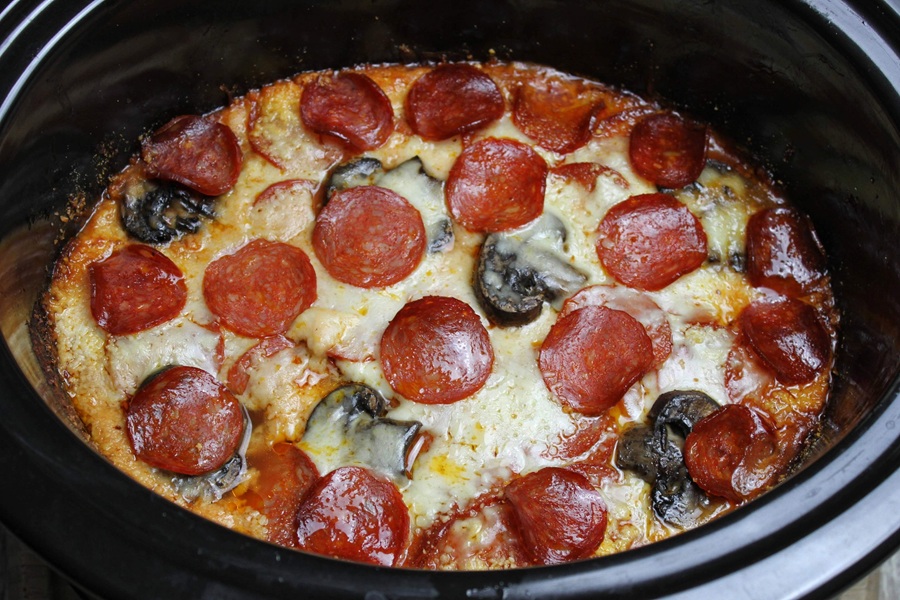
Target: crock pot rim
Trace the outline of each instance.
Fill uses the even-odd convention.
[[[853,484],[853,500],[826,498],[823,504],[839,504],[830,511],[836,514],[848,509],[871,490],[886,482],[888,478],[863,469],[855,472],[852,467],[863,459],[855,451],[866,452],[866,459],[880,460],[882,465],[900,466],[900,449],[886,437],[877,435],[879,429],[888,429],[900,419],[900,407],[896,400],[900,385],[895,377],[890,393],[884,397],[874,411],[827,454],[777,489],[749,506],[703,528],[684,534],[675,540],[666,541],[616,556],[563,566],[476,575],[474,579],[481,581],[483,594],[499,590],[499,582],[507,581],[509,594],[515,596],[518,583],[508,583],[521,574],[521,585],[543,581],[548,570],[553,572],[553,585],[568,577],[580,578],[583,584],[599,571],[597,562],[604,561],[610,565],[639,560],[646,556],[660,556],[693,541],[706,538],[778,503],[792,501],[811,494],[809,488],[817,478],[836,477],[852,473],[856,476],[845,481]],[[57,427],[66,452],[84,444],[62,425],[20,374],[15,371],[15,362],[4,342],[3,371],[3,388],[15,390],[12,394],[3,394],[4,399],[28,396],[37,401],[18,408],[30,413],[27,417],[46,427]],[[846,576],[832,579],[817,591],[839,588],[881,560],[898,541],[900,528],[895,527],[892,534],[881,541],[875,550],[843,572]],[[48,539],[41,549],[27,523],[13,523],[13,519],[7,518],[14,532],[46,556],[57,556],[55,562],[65,573],[83,575],[77,556],[61,557]],[[179,519],[194,520],[193,515],[158,498],[134,482],[128,480],[116,486],[126,489],[126,497],[156,504],[164,516],[168,512],[179,514]],[[900,100],[900,66],[895,61],[891,76],[879,65],[877,83],[880,87],[889,82],[894,92],[891,114],[895,124],[899,123],[897,104]],[[44,10],[55,3],[47,0],[28,16],[30,20],[0,47],[0,59],[5,59],[2,53],[16,43],[16,36],[28,33],[28,25],[34,21],[46,18]],[[124,477],[98,455],[92,455],[86,461],[90,470],[104,477]],[[17,89],[33,75],[33,69],[23,73],[0,108],[0,124],[4,119]],[[455,574],[414,572],[414,576],[424,582],[433,581],[440,584],[444,579],[453,588]],[[103,0],[95,0],[66,23],[73,28],[94,9],[104,4]],[[16,430],[15,423],[3,422],[2,427],[11,438],[27,444],[27,432]],[[51,457],[39,456],[35,463],[48,469],[52,476],[61,478],[65,484],[78,483],[65,481],[65,473],[53,471],[57,465],[43,462]],[[303,560],[324,568],[330,568],[340,561],[304,555]],[[116,593],[122,590],[108,586],[99,575],[88,587],[92,590]],[[807,7],[824,4],[830,7],[863,3],[817,2],[813,0],[801,4]],[[3,18],[14,9],[28,4],[23,0],[11,4],[0,17],[0,29],[4,26]],[[248,538],[233,547],[248,545],[263,549],[269,545]],[[218,531],[221,527],[201,520],[196,526],[199,530]],[[896,60],[896,44],[883,40],[877,49],[894,51],[892,56]],[[351,565],[352,570],[362,569],[376,573],[386,573],[383,569]],[[29,66],[37,69],[45,54],[36,54]],[[825,14],[815,11],[826,21],[838,13]],[[67,30],[62,29],[49,43],[56,41]],[[6,504],[0,501],[5,517],[9,517]],[[784,524],[789,530],[798,524],[793,522]],[[213,577],[218,573],[213,567],[208,574]],[[386,579],[395,575],[397,571],[388,571]],[[879,55],[884,59],[892,54],[887,52]],[[286,552],[271,547],[273,552]]]

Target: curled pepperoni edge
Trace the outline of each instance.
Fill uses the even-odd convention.
[[[826,260],[824,251],[808,217],[793,208],[775,207],[755,212],[749,219],[746,228],[747,277],[754,287],[767,287],[781,294],[795,297],[810,293],[826,276]]]
[[[487,74],[471,65],[463,63],[442,64],[425,73],[414,82],[408,91],[405,102],[406,120],[413,132],[426,140],[439,141],[458,135],[472,132],[500,118],[505,110],[505,103],[499,87]]]
[[[128,402],[125,408],[127,434],[133,451],[138,458],[154,467],[184,475],[198,475],[216,470],[224,465],[239,447],[244,432],[244,413],[238,400],[210,374],[200,368],[185,366],[172,366],[148,378]]]
[[[695,424],[685,441],[683,454],[688,471],[694,482],[710,495],[724,498],[735,503],[754,498],[767,489],[777,475],[776,467],[778,455],[774,430],[760,412],[741,404],[727,404]]]
[[[565,406],[585,416],[600,416],[621,400],[630,387],[651,369],[653,358],[652,343],[643,325],[627,313],[601,306],[586,306],[557,319],[544,340],[539,351],[538,363],[545,385]]]
[[[604,539],[607,523],[607,507],[600,494],[591,485],[585,476],[575,471],[556,467],[546,467],[513,480],[505,488],[505,496],[512,506],[516,522],[526,550],[538,564],[557,564],[585,558],[591,555]]]
[[[257,238],[234,252],[216,259],[207,266],[203,279],[203,295],[208,307],[225,327],[241,335],[262,338],[283,333],[300,314],[315,302],[317,297],[315,269],[303,249],[284,243]],[[276,294],[270,289],[260,289],[265,284],[280,286]],[[259,275],[265,281],[253,280],[253,275]]]
[[[494,354],[488,333],[475,311],[467,304],[455,298],[439,296],[427,296],[408,303],[394,316],[383,333],[380,343],[381,365],[388,383],[394,391],[415,402],[427,404],[450,404],[469,397],[484,386],[493,368]],[[471,360],[465,365],[456,365],[460,348],[464,348]],[[453,362],[450,373],[441,367]]]
[[[643,291],[656,291],[664,288],[681,277],[698,269],[708,258],[707,236],[700,221],[686,206],[670,195],[662,193],[649,193],[632,196],[609,209],[598,227],[596,251],[602,265],[619,283]],[[661,234],[662,239],[648,237],[647,232]],[[669,245],[664,248],[658,247],[664,243]]]
[[[332,135],[359,150],[374,150],[383,145],[394,131],[394,115],[390,100],[378,84],[365,74],[354,72],[342,72],[329,76],[321,76],[307,84],[303,90],[300,103],[301,120],[308,129],[320,134]]]
[[[777,381],[787,385],[802,385],[810,383],[828,368],[832,357],[832,343],[830,335],[820,320],[814,308],[803,301],[789,297],[778,297],[755,301],[744,308],[738,318],[741,330],[757,355],[775,374]]]
[[[671,326],[665,313],[652,298],[641,292],[621,287],[598,284],[581,289],[565,301],[559,313],[559,318],[586,306],[606,306],[612,309],[626,312],[642,324],[651,340],[655,365],[661,365],[669,356],[673,348]]]
[[[384,566],[392,566],[397,563],[408,543],[410,520],[408,510],[396,485],[362,467],[346,466],[337,468],[319,479],[306,494],[298,510],[296,522],[298,548],[320,554]]]
[[[127,335],[141,332],[174,319],[187,303],[187,289],[182,272],[170,259],[159,251],[147,245],[132,244],[118,250],[105,259],[91,264],[89,268],[91,313],[99,327],[111,335]]]
[[[676,113],[665,111],[643,116],[636,121],[630,133],[629,158],[636,173],[657,185],[667,188],[681,188],[695,181],[705,166],[709,134],[706,126],[684,118]]]
[[[339,281],[363,288],[381,288],[400,282],[412,273],[420,263],[427,245],[427,236],[420,213],[403,197],[390,190],[376,186],[359,186],[337,192],[318,214],[313,231],[313,246],[317,256],[330,275]]]
[[[175,181],[207,196],[218,196],[232,189],[240,176],[243,160],[243,156],[239,141],[233,131],[226,125],[207,117],[192,115],[182,115],[174,118],[152,134],[142,143],[141,156],[149,173],[155,177]]]
[[[549,168],[545,160],[529,146],[518,141],[506,138],[485,138],[467,146],[453,164],[445,186],[445,197],[448,211],[454,220],[470,231],[483,233],[511,230],[531,222],[543,213],[545,188]]]

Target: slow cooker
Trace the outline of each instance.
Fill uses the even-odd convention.
[[[506,598],[826,598],[853,583],[900,545],[900,168],[900,5],[896,1],[828,0],[461,0],[439,3],[410,0],[269,0],[265,2],[146,0],[14,0],[0,12],[0,325],[3,336],[0,363],[0,521],[91,598]],[[537,62],[627,88],[709,122],[758,159],[812,219],[826,247],[842,317],[840,345],[826,427],[806,450],[801,466],[774,491],[715,522],[666,541],[610,557],[557,566],[497,572],[441,573],[371,567],[287,550],[234,533],[166,502],[120,473],[89,447],[70,409],[51,394],[30,345],[26,321],[62,238],[79,224],[68,209],[96,196],[108,175],[124,166],[139,136],[179,113],[207,111],[260,84],[304,70],[340,67],[365,62],[411,62],[492,57]]]

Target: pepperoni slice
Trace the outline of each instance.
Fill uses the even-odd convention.
[[[646,116],[637,121],[630,134],[629,156],[632,166],[638,174],[659,186],[670,188],[679,188],[694,182],[700,174],[706,162],[707,132],[706,126],[683,118],[669,111]]]
[[[241,394],[245,392],[249,382],[249,370],[259,359],[269,357],[283,350],[293,347],[294,343],[283,335],[277,335],[262,340],[243,354],[230,368],[228,374],[228,387],[234,394]]]
[[[209,373],[196,367],[177,366],[172,367],[145,381],[126,407],[127,432],[136,456],[152,466],[185,475],[196,475],[216,470],[224,465],[236,451],[243,435],[244,418],[241,406],[234,396]]]
[[[561,177],[573,180],[586,189],[586,191],[591,192],[595,189],[598,177],[603,176],[610,178],[613,182],[624,189],[628,189],[630,185],[626,179],[616,170],[602,164],[589,162],[578,162],[558,165],[551,169],[551,174]]]
[[[152,176],[178,182],[202,194],[216,196],[229,191],[235,184],[241,172],[242,154],[238,140],[229,127],[211,119],[193,115],[184,115],[175,118],[151,135],[142,145],[142,158]]]
[[[299,248],[284,243],[255,239],[233,254],[221,257],[207,267],[203,281],[203,294],[208,307],[223,323],[226,327],[239,334],[251,337],[265,337],[282,333],[287,330],[296,317],[317,299],[315,272],[307,255]]]
[[[322,139],[304,125],[298,108],[302,97],[302,88],[293,81],[283,81],[263,88],[258,92],[252,92],[247,96],[250,102],[247,135],[251,147],[269,162],[283,171],[299,171],[309,173],[324,172],[342,159],[346,149],[335,139]]]
[[[788,298],[758,301],[747,306],[741,313],[739,320],[743,332],[759,355],[772,370],[780,382],[789,385],[796,385],[809,383],[828,366],[831,358],[831,348],[830,337],[811,306],[799,300]]]
[[[467,304],[455,298],[431,296],[407,303],[390,322],[381,339],[380,351],[382,367],[386,378],[393,389],[407,399],[426,404],[445,404],[455,402],[471,395],[482,387],[490,374],[493,364],[493,351],[488,334],[474,310]]]
[[[595,285],[584,288],[565,301],[560,312],[561,317],[586,306],[603,306],[628,313],[642,324],[651,340],[653,348],[653,365],[661,364],[671,353],[673,347],[671,327],[665,312],[647,295],[618,286]]]
[[[490,77],[474,66],[462,63],[439,65],[416,80],[410,88],[405,103],[406,120],[414,132],[425,139],[442,140],[463,133],[472,131],[500,118],[505,108],[503,97],[497,85]]]
[[[313,233],[313,243],[316,254],[326,269],[335,279],[359,287],[367,288],[384,287],[401,281],[414,271],[424,254],[427,242],[425,228],[420,214],[407,200],[390,190],[376,186],[360,186],[337,192],[318,215]]]
[[[599,90],[588,86],[584,82],[574,79],[564,79],[560,77],[546,77],[537,79],[517,88],[513,108],[513,120],[519,129],[542,147],[552,151],[564,154],[569,153],[582,146],[590,139],[595,117],[604,106]]]
[[[707,238],[700,222],[687,207],[670,195],[659,193],[634,196],[612,207],[600,223],[596,248],[600,260],[606,270],[619,282],[630,287],[646,291],[660,290],[683,275],[696,269],[707,259]]]
[[[302,502],[297,515],[297,534],[300,549],[330,556],[390,567],[395,563],[406,545],[409,534],[409,514],[400,492],[393,483],[378,477],[362,467],[342,467],[333,471],[318,481]]]
[[[747,225],[746,236],[747,274],[752,286],[767,287],[785,295],[798,296],[809,292],[826,276],[826,259],[820,244],[807,217],[792,208],[777,207],[760,211],[751,216]]]
[[[394,129],[393,109],[387,95],[371,78],[361,73],[346,72],[333,75],[323,75],[306,85],[301,96],[300,109],[302,122],[312,131],[335,136],[360,150],[371,150],[382,146]]]
[[[170,259],[152,247],[141,245],[128,245],[104,259],[89,266],[89,274],[91,285],[91,312],[98,325],[111,335],[125,335],[140,332],[170,320],[178,315],[186,303],[187,291],[182,272]]]
[[[735,403],[745,402],[751,404],[768,395],[777,386],[777,382],[768,365],[764,363],[745,335],[740,335],[729,352],[725,364],[725,373],[724,382],[729,399]]]
[[[757,496],[773,479],[777,471],[771,463],[776,454],[775,437],[758,412],[739,404],[729,404],[698,422],[686,438],[683,455],[691,478],[708,494],[737,502]]]
[[[558,319],[543,342],[539,356],[539,365],[545,384],[565,405],[579,413],[597,417],[616,404],[626,392],[653,364],[652,343],[641,323],[625,312],[600,306],[587,306]]]
[[[251,487],[243,496],[249,505],[267,517],[267,538],[270,542],[289,547],[297,547],[296,516],[303,499],[308,491],[319,479],[319,473],[314,463],[304,452],[292,444],[283,441],[248,454],[247,459],[248,467],[255,470],[258,474]]]
[[[445,191],[448,208],[452,217],[467,229],[474,232],[494,232],[516,228],[526,224],[538,217],[543,212],[544,196],[548,167],[544,159],[528,146],[512,139],[486,138],[467,147],[456,160],[449,174]]]
[[[569,470],[553,467],[548,467],[514,480],[505,488],[505,495],[512,505],[520,534],[524,538],[526,549],[538,564],[556,564],[589,557],[603,541],[607,524],[607,510],[601,495],[592,487],[584,476]]]
[[[431,526],[418,532],[411,545],[404,566],[429,569],[477,570],[515,566],[528,566],[533,561],[523,548],[523,543],[515,525],[512,507],[508,501],[490,491],[464,510],[456,509],[449,514],[442,515],[434,520]]]

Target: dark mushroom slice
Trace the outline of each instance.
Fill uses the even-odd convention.
[[[198,232],[202,225],[202,218],[214,218],[213,197],[203,196],[178,184],[151,180],[128,186],[120,202],[120,215],[124,227],[131,236],[145,243],[154,244],[164,244],[185,234]]]
[[[375,185],[376,180],[385,173],[382,163],[378,159],[364,157],[355,159],[337,166],[332,172],[324,188],[324,200],[323,204],[328,202],[336,192],[359,186]]]
[[[209,502],[214,502],[219,500],[227,493],[239,485],[244,479],[247,469],[247,462],[246,455],[250,440],[252,429],[252,425],[249,414],[246,409],[242,406],[244,417],[244,430],[241,442],[233,456],[220,468],[205,474],[193,476],[177,476],[172,479],[176,489],[186,501],[191,502],[201,498]]]
[[[651,505],[656,515],[662,520],[670,524],[685,528],[695,525],[710,500],[692,480],[685,465],[682,450],[685,438],[696,423],[719,408],[719,404],[703,392],[688,390],[675,390],[660,395],[648,413],[649,425],[637,425],[623,432],[618,443],[616,454],[616,464],[619,468],[633,471],[652,486]]]
[[[651,498],[651,505],[656,515],[662,520],[670,524],[684,528],[688,528],[696,525],[709,501],[703,490],[693,482],[689,475],[682,459],[679,465],[673,464],[671,469],[661,470],[652,485]]]
[[[338,166],[333,171],[325,187],[324,199],[326,203],[336,192],[358,186],[376,185],[391,190],[404,198],[420,212],[426,229],[428,253],[447,252],[453,247],[454,239],[452,225],[444,204],[443,185],[441,181],[429,174],[420,158],[416,156],[407,160],[390,170],[385,170],[381,162],[373,158],[358,158]]]
[[[538,318],[545,302],[560,306],[563,300],[581,288],[587,280],[586,275],[569,264],[561,251],[567,235],[565,227],[560,218],[546,212],[533,223],[518,231],[492,233],[485,240],[480,250],[474,284],[475,295],[489,319],[496,325],[511,326],[526,324]]]
[[[622,432],[617,445],[615,458],[616,466],[621,469],[631,470],[644,480],[652,484],[656,480],[659,469],[659,458],[665,451],[671,450],[660,443],[664,440],[656,434],[654,428],[638,424]]]
[[[314,409],[307,423],[303,439],[305,445],[315,453],[315,448],[328,448],[333,460],[340,465],[364,465],[394,477],[410,477],[412,466],[424,440],[421,432],[422,424],[417,421],[401,421],[386,417],[388,406],[386,399],[374,389],[364,384],[352,383],[338,388],[324,397]]]
[[[648,413],[648,417],[655,425],[657,429],[663,426],[667,426],[675,428],[682,438],[686,437],[696,423],[721,407],[719,404],[705,393],[698,391],[673,390],[662,394],[656,400]]]

